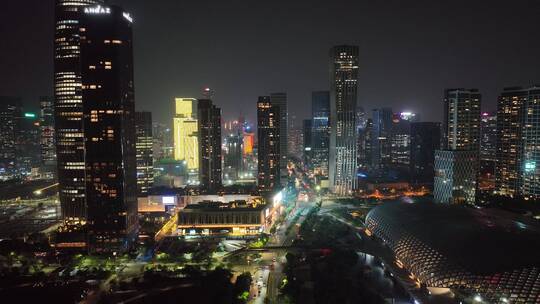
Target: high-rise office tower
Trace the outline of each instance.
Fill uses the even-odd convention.
[[[91,252],[121,252],[129,249],[136,238],[138,229],[137,200],[135,117],[134,83],[133,70],[132,19],[128,13],[115,6],[101,6],[84,7],[79,24],[80,44],[80,67],[81,75],[84,151],[85,189],[87,213],[89,248]]]
[[[435,151],[440,149],[441,135],[441,124],[436,122],[412,122],[410,128],[411,139],[410,150],[410,162],[411,182],[416,185],[425,185],[433,188],[434,172],[434,159]]]
[[[305,119],[303,120],[302,129],[302,134],[301,138],[304,162],[308,167],[309,168],[311,168],[312,150],[312,133],[311,133],[313,128],[312,125],[312,120],[310,119]]]
[[[444,148],[450,150],[479,151],[480,141],[480,111],[481,95],[477,89],[463,89],[449,89],[445,90],[444,107],[445,105],[443,126],[444,138],[446,141]]]
[[[330,108],[330,91],[317,91],[312,93],[312,118],[311,116],[312,124],[311,161],[313,170],[315,174],[324,177],[328,177],[329,152],[330,124],[329,126]]]
[[[243,137],[242,170],[242,177],[253,179],[257,176],[257,156],[255,146],[255,134],[252,128],[249,124],[245,123],[243,130]]]
[[[411,139],[410,120],[402,119],[399,114],[394,114],[393,116],[391,129],[389,141],[390,145],[390,161],[392,168],[404,171],[409,171],[410,161],[410,145]]]
[[[45,174],[51,177],[56,173],[56,151],[55,140],[54,117],[54,103],[52,98],[47,97],[40,97],[40,139],[41,153],[42,167]]]
[[[304,137],[303,129],[299,127],[295,127],[288,130],[288,150],[289,156],[291,156],[299,159],[302,157],[303,153],[303,135]]]
[[[145,196],[148,194],[148,190],[153,186],[153,147],[152,124],[152,117],[151,112],[135,112],[136,149],[137,171],[137,192],[138,196]]]
[[[175,98],[175,115],[173,119],[173,126],[174,156],[175,160],[181,160],[185,161],[189,171],[196,172],[198,173],[199,167],[199,144],[198,133],[199,129],[198,120],[198,104],[196,99],[190,98]]]
[[[540,124],[538,120],[540,116],[540,86],[534,86],[529,88],[513,87],[504,89],[498,100],[497,121],[496,167],[495,188],[497,194],[510,197],[521,196],[528,199],[536,200],[540,198],[540,184],[539,180],[540,172],[540,151],[538,147],[540,143]]]
[[[270,192],[280,187],[280,130],[281,132],[280,124],[282,120],[280,118],[280,107],[270,102],[270,96],[260,96],[258,100],[257,107],[258,146],[258,187],[261,192]]]
[[[251,129],[244,128],[243,139],[243,155],[252,155],[255,141],[255,135]]]
[[[495,189],[495,166],[497,161],[496,157],[497,125],[497,117],[495,114],[484,112],[481,117],[481,137],[480,142],[479,165],[479,172],[478,189],[484,191],[491,191]]]
[[[222,157],[221,134],[221,109],[215,106],[211,99],[200,99],[197,106],[198,112],[198,121],[199,123],[198,132],[200,148],[199,153],[199,176],[202,189],[210,193],[216,193],[222,186]]]
[[[20,114],[19,108],[20,104],[20,99],[18,98],[1,96],[0,99],[0,180],[6,180],[14,178],[16,174],[16,145],[17,123],[17,118]]]
[[[330,120],[331,126],[329,168],[329,174],[330,184],[334,192],[341,195],[347,195],[357,188],[357,151],[356,128],[357,95],[358,85],[358,58],[359,52],[357,46],[342,45],[334,47],[330,50],[330,88],[331,86],[330,103],[331,111]]]
[[[359,126],[358,135],[358,166],[360,170],[365,171],[369,170],[371,168],[372,152],[372,147],[373,139],[372,141],[373,131],[373,120],[370,118],[366,119],[364,124]]]
[[[23,107],[17,110],[20,111],[16,118],[16,129],[15,144],[16,150],[17,168],[20,174],[25,175],[30,175],[37,171],[42,165],[40,139],[39,116],[33,112],[25,112]]]
[[[454,204],[474,204],[476,192],[477,151],[463,150],[436,150],[435,155],[435,164],[434,191],[433,193],[435,202],[439,203]]]
[[[371,140],[372,140],[371,147],[372,148],[371,161],[372,167],[378,169],[388,168],[392,162],[391,153],[392,144],[391,139],[393,124],[393,112],[391,108],[379,108],[372,111],[373,124]]]
[[[526,109],[529,98],[529,90],[518,87],[510,87],[505,89],[498,98],[497,121],[497,128],[496,157],[497,161],[495,173],[495,190],[500,195],[510,197],[520,196],[519,186],[523,170],[522,166],[523,136],[524,109]]]
[[[521,196],[527,199],[537,200],[540,199],[540,86],[535,86],[527,89],[527,98],[523,113],[522,136],[523,140],[522,147],[522,158],[521,166],[523,169],[522,177],[519,184],[520,188]]]
[[[84,133],[83,128],[83,108],[80,57],[81,53],[80,38],[80,18],[84,6],[103,3],[101,0],[55,0],[55,31],[54,54],[55,124],[56,138],[57,170],[59,186],[59,196],[63,219],[68,224],[81,224],[86,223],[87,211],[85,197]]]
[[[270,102],[274,105],[279,106],[280,116],[280,177],[280,181],[282,186],[287,183],[288,175],[287,163],[288,149],[288,121],[287,98],[287,93],[270,93]]]
[[[173,144],[174,130],[165,124],[161,123],[154,122],[152,131],[153,137],[153,153],[155,161],[160,160],[167,158],[174,158],[175,149],[175,145]],[[173,126],[174,124],[174,118],[173,120]]]
[[[475,89],[449,89],[445,91],[444,104],[444,119],[443,125],[444,139],[444,150],[436,150],[435,158],[434,197],[436,202],[443,203],[466,203],[471,204],[475,202],[478,165],[478,157],[480,141],[480,114],[481,94]]]
[[[480,151],[480,160],[487,162],[496,162],[496,151],[497,129],[497,115],[495,114],[484,112],[486,113],[482,113],[481,120],[481,128]]]
[[[235,180],[239,178],[239,175],[242,170],[243,166],[243,137],[241,134],[240,130],[236,130],[235,132],[230,134],[224,138],[224,166],[223,170],[224,179],[229,181],[231,183]]]
[[[298,159],[302,158],[303,152],[303,132],[301,123],[299,123],[299,119],[294,115],[289,116],[287,139],[288,156],[297,158]]]

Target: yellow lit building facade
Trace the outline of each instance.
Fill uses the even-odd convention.
[[[175,98],[175,115],[173,119],[174,139],[174,156],[175,160],[182,160],[186,162],[187,168],[191,171],[198,171],[199,165],[198,135],[197,104],[197,100],[192,98]]]

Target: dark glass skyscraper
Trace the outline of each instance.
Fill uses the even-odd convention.
[[[330,185],[335,193],[343,195],[351,194],[357,187],[357,151],[356,128],[357,95],[358,85],[358,56],[359,52],[357,46],[342,45],[334,47],[330,50],[330,82],[331,92],[330,96],[331,100],[330,104],[331,110],[330,120],[331,128],[329,162],[329,173]]]
[[[280,180],[282,185],[287,182],[288,171],[287,167],[288,147],[288,122],[287,99],[287,93],[270,93],[270,102],[274,105],[279,107],[280,114],[280,140]]]
[[[373,142],[372,138],[373,134],[373,119],[369,118],[361,125],[359,125],[358,136],[358,163],[360,171],[367,171],[371,169],[372,147]]]
[[[242,170],[243,164],[243,159],[242,155],[243,151],[243,137],[240,130],[237,130],[225,137],[225,141],[224,170],[224,178],[232,182],[233,181],[239,178],[239,175]]]
[[[388,168],[392,161],[391,156],[391,139],[393,123],[393,112],[391,108],[380,108],[378,109],[373,109],[372,114],[373,120],[373,124],[371,140],[372,140],[371,147],[372,151],[371,158],[372,167],[377,169]]]
[[[329,149],[330,125],[329,126],[330,108],[330,91],[317,91],[312,93],[312,128],[311,155],[312,157],[311,161],[314,173],[324,177],[328,177]]]
[[[434,178],[434,158],[435,150],[440,149],[441,135],[441,124],[436,122],[413,122],[410,126],[411,133],[410,156],[410,161],[411,183],[416,184],[427,185],[432,187]]]
[[[198,102],[198,121],[199,151],[199,179],[203,190],[210,193],[216,193],[222,186],[222,172],[221,129],[221,109],[215,106],[210,99],[200,99]]]
[[[85,198],[85,181],[83,111],[81,72],[80,20],[82,12],[84,6],[103,3],[101,0],[55,0],[55,32],[54,55],[55,117],[57,163],[59,187],[59,196],[63,218],[66,224],[82,224],[86,223],[87,212]]]
[[[225,150],[225,154],[223,157],[223,162],[224,166],[223,171],[224,178],[231,182],[239,178],[242,170],[243,161],[242,154],[244,145],[243,144],[243,137],[240,130],[236,130],[230,134],[226,136],[224,140]]]
[[[153,186],[153,147],[152,124],[152,112],[135,112],[136,148],[137,172],[137,192],[138,196],[145,196],[148,194],[148,190]]]
[[[118,7],[92,6],[83,9],[80,21],[80,54],[83,121],[85,185],[89,243],[91,252],[114,252],[127,250],[136,237],[138,228],[137,203],[135,112],[133,65],[132,18]]]
[[[269,192],[274,190],[280,186],[280,107],[270,102],[270,96],[260,96],[258,100],[257,107],[258,146],[258,186],[260,191],[265,192]]]

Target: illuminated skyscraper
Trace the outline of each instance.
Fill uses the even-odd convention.
[[[149,188],[153,187],[153,147],[152,124],[152,117],[151,112],[135,112],[136,145],[137,173],[137,192],[138,196],[147,196]]]
[[[80,21],[80,52],[83,123],[86,198],[89,248],[91,252],[119,252],[126,251],[136,239],[138,230],[137,199],[135,116],[133,65],[132,18],[120,8],[115,6],[93,6],[84,8]]]
[[[270,96],[260,96],[258,100],[257,107],[258,146],[258,186],[260,191],[265,192],[270,192],[280,187],[280,121],[280,107],[270,102]]]
[[[358,46],[353,46],[344,45],[333,47],[330,52],[330,79],[331,85],[330,104],[331,110],[330,121],[331,125],[329,171],[330,184],[334,192],[341,195],[347,195],[357,188],[357,150],[356,117],[357,101],[358,79]]]
[[[535,86],[526,90],[527,94],[526,104],[523,110],[522,139],[523,137],[522,151],[523,149],[521,167],[523,171],[522,177],[520,181],[520,187],[521,195],[526,198],[536,200],[540,199],[540,86]]]
[[[512,197],[519,196],[535,200],[540,198],[540,148],[540,134],[540,86],[534,86],[529,88],[514,87],[505,89],[499,98],[497,116],[497,150],[496,154],[497,160],[496,167],[495,190],[500,195]]]
[[[519,195],[519,186],[522,170],[521,166],[522,160],[522,138],[524,114],[523,109],[524,109],[528,99],[529,92],[519,87],[514,87],[510,88],[505,88],[498,100],[497,121],[497,138],[496,149],[497,147],[496,157],[498,161],[496,165],[495,189],[498,194],[504,196],[513,197]]]
[[[54,103],[50,97],[40,97],[40,139],[41,153],[42,167],[46,175],[50,175],[52,177],[56,171],[56,155],[54,123]]]
[[[212,100],[208,99],[200,99],[197,106],[198,112],[198,121],[199,123],[198,132],[200,148],[199,153],[199,176],[202,189],[210,193],[214,193],[220,190],[222,186],[222,156],[221,133],[221,109],[213,104]]]
[[[14,178],[16,173],[16,144],[17,122],[17,116],[20,115],[19,110],[20,98],[6,97],[2,96],[0,99],[0,180],[5,180]]]
[[[478,167],[478,158],[480,143],[480,116],[481,94],[475,89],[447,89],[444,95],[444,115],[443,130],[444,134],[443,149],[435,152],[434,198],[437,203],[464,203],[471,204],[475,202]]]
[[[409,171],[410,161],[410,148],[411,138],[410,121],[402,118],[399,114],[394,114],[392,119],[392,123],[389,141],[390,145],[390,162],[393,169],[398,169],[407,172]]]
[[[312,126],[311,157],[312,167],[315,174],[325,177],[328,177],[329,147],[330,127],[329,123],[330,109],[330,93],[327,91],[317,91],[312,93]]]
[[[497,126],[497,117],[495,114],[486,112],[482,113],[481,122],[481,138],[480,143],[479,166],[479,189],[483,191],[493,191],[495,188],[495,167],[497,160],[496,156]]]
[[[243,155],[249,155],[253,154],[254,140],[255,142],[254,137],[255,137],[254,133],[250,130],[249,131],[245,129],[243,137]]]
[[[480,142],[480,111],[481,95],[477,89],[448,89],[445,91],[444,104],[445,105],[443,128],[445,143],[444,148],[452,150],[475,151],[479,152]]]
[[[83,107],[80,57],[81,53],[80,42],[80,18],[83,6],[104,3],[100,0],[55,0],[55,16],[54,69],[56,147],[59,188],[59,196],[63,219],[68,224],[82,224],[86,223],[87,210],[85,200],[85,175],[84,152]]]
[[[189,170],[194,172],[198,172],[199,166],[199,152],[198,129],[198,123],[197,100],[192,98],[175,98],[176,111],[173,119],[174,145],[174,156],[175,160],[182,160],[186,162]]]

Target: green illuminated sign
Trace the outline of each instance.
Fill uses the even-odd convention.
[[[24,113],[24,117],[27,118],[36,118],[36,114],[34,113],[26,112],[28,113]]]

